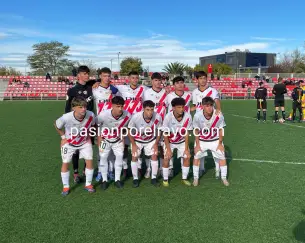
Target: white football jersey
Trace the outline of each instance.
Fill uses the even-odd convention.
[[[219,138],[219,129],[223,128],[226,126],[223,115],[222,114],[218,115],[214,114],[217,112],[216,111],[215,109],[212,116],[210,119],[206,119],[206,118],[203,113],[203,111],[199,112],[198,112],[194,115],[193,124],[194,129],[198,129],[200,130],[199,135],[199,139],[202,141],[211,141],[218,140]]]
[[[209,87],[203,91],[201,91],[197,88],[192,92],[193,104],[194,105],[196,106],[196,112],[201,111],[202,111],[202,99],[206,97],[211,97],[213,100],[218,99],[219,99],[219,94],[217,90],[211,87]]]
[[[135,89],[131,88],[130,85],[116,85],[115,87],[117,88],[119,92],[118,95],[122,96],[124,99],[125,100],[124,109],[125,110],[132,114],[139,112],[143,110],[142,101],[143,103],[144,91],[148,88],[144,87],[146,86],[140,85]]]
[[[101,86],[95,89],[92,89],[94,101],[95,101],[96,112],[97,116],[101,112],[112,108],[112,104],[111,101],[114,96],[116,96],[118,90],[111,85],[107,88],[105,88]]]
[[[172,111],[172,107],[171,103],[174,98],[182,98],[186,101],[185,110],[186,112],[190,112],[190,106],[192,95],[190,92],[185,91],[182,96],[177,95],[175,92],[172,92],[168,94],[166,100],[166,104],[168,108],[168,113]]]
[[[185,112],[181,121],[178,121],[174,115],[172,111],[165,116],[161,130],[166,133],[170,132],[169,139],[170,143],[177,144],[181,143],[185,141],[185,137],[186,131],[192,130],[193,129],[191,113]]]
[[[122,115],[120,117],[116,118],[112,115],[112,110],[108,109],[110,110],[105,110],[100,113],[97,117],[96,120],[96,124],[99,126],[100,134],[103,138],[110,142],[115,142],[121,139],[123,134],[122,135],[122,131],[125,127],[126,131],[125,135],[127,135],[127,126],[129,121],[131,117],[130,113],[124,110],[123,111]]]
[[[93,126],[95,125],[95,117],[93,112],[87,110],[84,119],[81,121],[77,120],[74,115],[74,111],[67,113],[63,115],[58,119],[56,121],[56,127],[59,129],[65,129],[65,135],[69,144],[73,146],[80,146],[91,140],[90,139],[90,133],[89,129]]]
[[[167,95],[165,89],[162,89],[162,90],[158,92],[154,91],[151,87],[144,92],[144,101],[149,100],[153,101],[155,104],[155,106],[154,111],[157,113],[164,119],[164,118],[166,111],[166,97]]]
[[[155,112],[153,114],[152,119],[148,122],[144,119],[144,115],[142,111],[133,115],[127,127],[131,129],[131,134],[137,142],[142,142],[147,143],[153,141],[158,135],[158,129],[162,124],[162,119],[160,115]]]

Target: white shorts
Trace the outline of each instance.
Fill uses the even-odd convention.
[[[155,151],[153,150],[153,146],[154,146],[156,141],[155,139],[152,141],[147,143],[143,143],[139,142],[136,141],[136,144],[138,148],[137,155],[138,158],[141,154],[142,149],[144,149],[144,154],[147,156],[151,156],[153,155]],[[132,143],[131,145],[131,150],[132,148]],[[156,151],[157,153],[159,152],[157,151]]]
[[[183,143],[175,144],[170,143],[170,147],[173,153],[174,149],[177,149],[177,157],[178,159],[182,157],[184,157],[185,147],[185,142],[181,142]],[[164,151],[164,154],[166,154],[167,150],[166,152],[166,147],[164,143],[163,147]]]
[[[100,146],[99,147],[99,153],[100,157],[104,157],[104,158],[108,159],[108,156],[112,153],[110,153],[112,149],[112,151],[115,156],[122,155],[123,155],[124,149],[124,144],[122,140],[119,140],[118,142],[112,143],[107,141],[107,140],[103,140],[105,141],[102,141]]]
[[[226,159],[225,157],[225,153],[222,152],[218,150],[217,149],[219,142],[219,140],[217,140],[215,141],[208,142],[200,141],[200,145],[201,151],[194,156],[195,159],[199,159],[203,157],[207,156],[207,152],[209,149],[212,153],[213,157],[222,160]]]
[[[61,154],[63,163],[70,163],[72,159],[73,154],[78,150],[80,155],[79,158],[82,159],[82,158],[86,160],[93,160],[93,153],[92,144],[87,142],[83,145],[79,147],[76,147],[69,144],[65,144],[61,149]]]

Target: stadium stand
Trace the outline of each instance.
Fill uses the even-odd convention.
[[[8,79],[9,81],[8,85],[4,93],[4,100],[33,99],[58,99],[60,100],[65,99],[67,90],[71,87],[76,80],[74,76],[65,76],[64,79],[68,80],[68,83],[62,82],[58,82],[58,77],[53,77],[52,80],[57,80],[55,81],[46,80],[45,76],[21,76],[17,77],[11,76],[0,76],[0,79]],[[253,78],[224,78],[220,80],[210,80],[209,84],[220,92],[223,98],[229,97],[249,99],[249,92],[251,97],[253,97],[256,89],[260,81]],[[273,84],[277,82],[277,78],[272,78],[273,83],[269,84],[264,81],[264,85],[268,91],[268,96],[271,97]],[[113,84],[126,84],[129,82],[125,77],[117,80],[112,80]],[[289,97],[295,85],[287,85],[288,93]],[[193,79],[193,87],[197,86],[196,80]],[[286,79],[293,82],[301,79]],[[185,90],[191,90],[187,86]],[[91,77],[91,79],[95,79],[95,77]],[[171,90],[173,90],[173,86],[171,86]]]

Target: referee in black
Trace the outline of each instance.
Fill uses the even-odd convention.
[[[303,90],[300,86],[300,81],[296,83],[296,86],[298,86],[294,88],[291,95],[293,100],[293,111],[292,122],[295,122],[296,115],[296,111],[298,108],[299,114],[299,122],[303,121],[302,120],[302,104]]]
[[[267,94],[267,89],[264,87],[263,86],[264,83],[262,82],[260,82],[258,87],[255,92],[255,97],[257,100],[257,122],[260,122],[260,115],[261,109],[263,112],[263,121],[264,123],[266,122],[266,118],[267,100],[266,102]]]
[[[71,112],[71,101],[72,101],[74,97],[80,97],[78,96],[85,98],[87,102],[87,110],[94,112],[93,110],[94,108],[92,86],[96,81],[94,80],[89,80],[90,70],[87,66],[79,66],[77,72],[77,78],[78,80],[76,84],[67,91],[65,113]],[[81,181],[78,170],[79,166],[79,152],[77,149],[77,153],[73,154],[72,160],[74,173],[74,182],[76,183],[80,183]],[[92,138],[92,144],[94,144],[94,138]],[[84,174],[85,169],[84,167],[83,174]]]
[[[276,122],[276,124],[279,120],[278,116],[279,108],[280,106],[282,113],[282,117],[284,120],[285,122],[285,105],[284,94],[288,92],[287,91],[285,84],[283,83],[283,79],[284,78],[280,77],[278,79],[278,84],[275,84],[273,88],[272,92],[275,96],[274,104],[275,106],[275,113],[274,122]]]

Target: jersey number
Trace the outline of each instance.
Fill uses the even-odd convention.
[[[66,147],[62,147],[62,154],[67,154],[68,150],[68,148]]]

